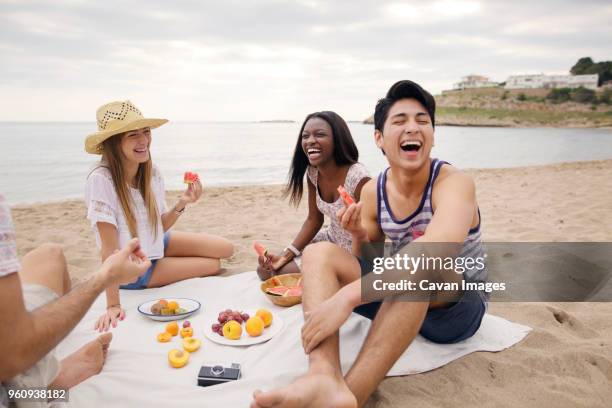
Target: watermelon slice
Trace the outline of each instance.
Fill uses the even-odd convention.
[[[187,171],[189,172],[185,172],[184,177],[184,183],[188,184],[192,184],[198,181],[199,179],[199,177],[197,173]]]
[[[345,204],[348,206],[355,203],[354,199],[353,199],[342,185],[340,185],[337,189]]]
[[[412,229],[412,236],[413,240],[415,240],[419,238],[425,234],[423,231],[415,229]]]
[[[302,296],[302,288],[300,287],[290,287],[283,295],[284,297],[293,296]]]
[[[285,286],[274,286],[276,287],[268,288],[267,287],[266,292],[273,295],[281,296],[285,296],[285,293],[289,291],[291,289]]]
[[[254,242],[253,245],[254,249],[258,255],[263,257],[266,258],[268,254],[267,251],[264,246],[258,243],[259,242]]]

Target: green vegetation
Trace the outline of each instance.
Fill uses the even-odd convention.
[[[596,103],[597,99],[596,92],[593,90],[584,88],[583,86],[571,91],[570,95],[573,101],[580,103]]]
[[[555,89],[552,89],[545,98],[547,99],[554,103],[559,103],[566,102],[571,100],[570,91],[571,93],[571,88],[559,88]]]
[[[572,67],[570,71],[572,75],[599,74],[598,86],[601,86],[604,81],[612,80],[612,61],[603,61],[596,63],[589,57],[583,57],[578,60],[576,64]]]
[[[523,89],[517,90],[494,87],[445,92],[441,95],[436,96],[437,104],[437,115],[436,122],[441,125],[473,126],[534,127],[612,127],[612,89],[593,91],[585,88],[563,89]]]
[[[545,102],[545,98],[535,95],[527,95],[523,92],[521,92],[516,95],[516,100],[522,102],[528,101],[535,102]],[[507,90],[501,95],[500,100],[505,100],[507,99],[509,94]]]
[[[579,103],[592,104],[602,103],[603,104],[610,104],[610,101],[612,94],[611,90],[604,91],[598,99],[597,93],[593,90],[582,87],[573,89],[571,88],[559,88],[551,90],[545,98],[553,103],[561,103],[571,101]]]
[[[438,107],[436,111],[436,123],[442,125],[447,124],[485,126],[556,126],[560,127],[567,126],[612,126],[612,111],[604,112],[589,111],[585,112],[571,111],[552,112],[548,111],[507,109],[492,109],[457,107]]]

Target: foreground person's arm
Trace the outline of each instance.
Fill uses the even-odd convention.
[[[116,328],[117,320],[123,320],[125,313],[121,306],[120,300],[119,285],[109,285],[106,289],[106,295],[107,303],[106,312],[95,322],[94,329],[101,332],[108,331],[111,326]],[[119,248],[118,235],[117,228],[111,224],[98,221],[97,226],[99,232],[101,244],[101,261],[103,262]]]
[[[107,258],[99,270],[76,286],[64,296],[31,312],[25,309],[24,301],[19,277],[16,272],[0,278],[0,310],[4,311],[0,316],[0,349],[2,353],[0,368],[0,381],[5,381],[26,370],[38,361],[66,337],[81,319],[96,298],[106,286],[130,281],[146,271],[151,263],[142,252],[137,239],[133,239],[126,247]]]

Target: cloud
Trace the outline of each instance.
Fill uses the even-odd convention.
[[[428,3],[416,3],[402,2],[386,4],[383,8],[386,16],[391,20],[396,20],[404,22],[409,22],[413,24],[426,25],[443,20],[455,20],[463,17],[478,14],[481,10],[481,3],[476,1],[454,0],[441,0]]]
[[[96,107],[108,100],[128,98],[156,114],[179,120],[253,120],[273,118],[300,119],[312,110],[334,109],[348,119],[361,119],[370,113],[375,102],[395,80],[413,78],[435,93],[449,87],[463,75],[476,72],[500,80],[520,72],[565,72],[582,56],[609,60],[612,8],[603,1],[512,1],[441,0],[430,3],[411,1],[321,1],[263,0],[256,2],[232,0],[221,2],[184,1],[176,4],[165,1],[98,2],[74,1],[47,2],[39,1],[5,1],[0,4],[0,90],[4,97],[0,102],[0,120],[92,120]],[[50,102],[58,109],[45,109]]]

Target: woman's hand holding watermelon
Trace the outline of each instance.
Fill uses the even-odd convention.
[[[186,172],[184,178],[184,182],[188,185],[187,188],[181,196],[180,201],[184,204],[189,204],[197,202],[201,196],[203,192],[203,187],[197,173]]]
[[[275,275],[277,271],[287,264],[292,260],[285,257],[276,255],[268,252],[266,256],[258,256],[258,265],[257,272],[261,280],[265,280]]]

